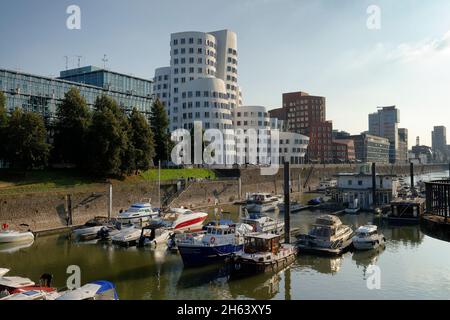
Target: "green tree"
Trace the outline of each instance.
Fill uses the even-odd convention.
[[[129,139],[134,155],[135,170],[145,170],[149,169],[152,165],[152,161],[155,154],[154,143],[153,141],[154,139],[153,133],[151,128],[145,117],[135,107],[130,115],[129,122],[130,124]]]
[[[153,103],[152,107],[150,119],[151,128],[152,128],[154,136],[155,152],[155,156],[154,160],[156,165],[160,161],[166,161],[170,159],[171,148],[172,144],[170,140],[170,136],[168,132],[169,122],[168,116],[165,109],[163,104],[158,99]]]
[[[123,161],[127,154],[128,150],[128,143],[127,130],[126,126],[127,122],[125,115],[118,105],[116,101],[106,96],[98,97],[95,103],[95,110],[92,117],[92,121],[88,131],[88,140],[89,145],[87,157],[88,157],[88,169],[94,174],[102,176],[121,176],[124,171]]]
[[[58,106],[56,114],[57,120],[55,125],[54,148],[53,152],[55,160],[65,163],[75,164],[80,167],[84,161],[86,153],[86,135],[90,123],[91,115],[85,99],[81,95],[79,90],[75,88],[71,88],[65,95],[63,102]]]
[[[6,139],[6,159],[12,168],[27,169],[46,167],[50,151],[50,145],[46,143],[46,138],[47,134],[43,118],[39,114],[31,112],[24,112],[17,108],[12,114],[8,122]]]

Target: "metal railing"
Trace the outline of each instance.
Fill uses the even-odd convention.
[[[426,207],[427,213],[443,217],[447,220],[450,216],[450,180],[439,180],[425,183],[426,187]]]

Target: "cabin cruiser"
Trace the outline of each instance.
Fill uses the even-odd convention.
[[[290,213],[293,213],[298,212],[304,209],[305,207],[300,203],[296,201],[291,201],[289,211],[290,209]],[[279,207],[280,212],[284,212],[285,206],[284,201],[278,204],[278,209]]]
[[[322,192],[327,190],[328,189],[333,188],[337,186],[337,180],[327,180],[319,183],[319,185],[317,189],[317,191]]]
[[[109,225],[112,227],[113,226],[108,219],[109,218],[103,217],[95,217],[87,222],[82,226],[73,230],[72,232],[72,236],[76,239],[83,240],[87,240],[91,239],[96,238],[99,232],[105,227]]]
[[[11,270],[3,268],[0,268],[0,300],[54,300],[57,296],[56,289],[51,287],[52,276],[47,274],[41,275],[40,284],[38,285],[30,279],[16,276],[4,276]]]
[[[4,224],[2,225],[2,229],[0,232],[0,244],[3,243],[14,243],[25,242],[29,242],[32,240],[34,240],[34,236],[32,232],[23,232],[12,230],[9,229],[9,225],[8,224]]]
[[[168,213],[164,214],[162,218],[166,224],[167,228],[172,230],[178,232],[194,231],[201,230],[203,225],[205,221],[208,217],[208,213],[202,212],[193,211],[188,209],[182,208],[171,208]]]
[[[243,236],[247,233],[252,232],[252,227],[245,224],[239,224],[235,225],[214,225],[208,226],[206,232],[202,234],[189,234],[177,235],[176,239],[176,243],[184,264],[186,266],[202,265],[225,260],[228,257],[232,254],[242,249],[244,242]]]
[[[358,228],[355,235],[352,240],[353,245],[355,249],[360,250],[369,250],[376,249],[381,246],[385,246],[385,237],[378,231],[378,227],[374,225],[367,225]]]
[[[280,200],[278,197],[274,196],[269,193],[252,193],[247,195],[246,200],[246,207],[248,211],[253,212],[263,213],[264,212],[275,211]]]
[[[315,250],[315,249],[327,251],[331,253],[339,253],[350,245],[353,234],[353,230],[350,226],[344,225],[338,217],[330,215],[324,215],[317,218],[312,228],[308,234],[299,236],[299,247],[306,251],[309,249]]]
[[[96,282],[89,283],[77,289],[71,290],[64,293],[59,297],[55,300],[119,300],[115,287],[111,282],[105,281],[94,281]]]
[[[144,226],[149,223],[148,222],[152,220],[159,219],[160,215],[158,211],[153,210],[151,204],[147,202],[148,203],[136,203],[131,205],[126,211],[122,212],[121,211],[117,217],[117,223],[123,225],[132,224],[136,224]]]
[[[297,250],[295,246],[288,244],[281,244],[280,235],[264,233],[251,233],[245,235],[244,245],[242,250],[234,254],[232,261],[233,266],[231,270],[232,274],[237,276],[248,275],[252,275],[265,272],[275,272],[288,266],[296,260]]]
[[[247,224],[253,227],[253,232],[269,233],[276,234],[280,234],[280,235],[284,233],[284,221],[279,220],[266,216],[254,213],[248,213],[247,211],[246,217],[241,219],[241,223]]]

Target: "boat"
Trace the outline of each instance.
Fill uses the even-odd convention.
[[[327,189],[333,188],[337,186],[337,180],[328,180],[320,182],[318,188],[316,190],[320,192],[323,192],[329,190]]]
[[[99,231],[110,223],[109,219],[105,217],[95,217],[87,222],[82,226],[77,228],[72,231],[72,235],[75,239],[82,240],[91,240],[97,238]]]
[[[249,213],[247,212],[245,217],[239,222],[252,226],[254,232],[267,233],[278,234],[280,235],[284,233],[284,227],[285,225],[283,221],[259,214],[255,213]]]
[[[308,207],[304,206],[300,203],[296,201],[291,201],[289,211],[290,209],[290,213],[294,213],[298,212],[307,208]],[[280,212],[284,212],[285,206],[284,201],[278,204],[278,209],[279,207]]]
[[[122,229],[110,236],[112,243],[121,246],[129,247],[130,246],[136,246],[141,238],[142,237],[151,237],[151,230],[147,229],[144,229],[144,227],[140,227],[130,224],[131,225],[122,226]],[[143,234],[143,230],[145,230],[144,232]]]
[[[315,198],[314,198],[308,201],[308,205],[312,206],[316,206],[321,204],[322,203],[322,199],[319,197]]]
[[[353,203],[349,207],[344,210],[346,214],[358,214],[360,210],[359,204],[358,203],[358,199],[356,198]]]
[[[391,210],[386,214],[382,217],[392,223],[409,224],[419,224],[420,220],[425,213],[425,204],[426,200],[422,198],[399,198],[391,201]]]
[[[383,234],[378,231],[378,227],[374,225],[367,225],[358,228],[355,235],[352,240],[353,245],[355,249],[360,250],[369,250],[376,249],[381,246],[384,246],[386,240]]]
[[[137,244],[138,247],[142,247],[150,245],[155,246],[155,247],[161,244],[167,244],[171,238],[174,233],[171,229],[166,228],[163,223],[158,223],[160,224],[155,224],[147,226],[142,228],[140,237]]]
[[[243,236],[247,233],[252,232],[253,227],[240,223],[242,224],[230,225],[215,225],[207,227],[206,232],[201,234],[189,234],[177,235],[176,242],[179,251],[185,266],[195,266],[218,262],[222,261],[243,248],[244,240]]]
[[[49,301],[52,298],[56,298],[56,289],[51,287],[52,276],[47,274],[43,274],[40,279],[40,284],[38,285],[33,281],[31,279],[17,276],[4,276],[11,270],[4,268],[0,268],[0,298],[6,300],[44,300],[48,297]]]
[[[9,229],[9,225],[8,224],[4,224],[2,225],[2,229],[0,232],[0,244],[11,243],[29,242],[34,239],[34,235],[31,231],[24,232],[12,230]]]
[[[297,253],[297,249],[294,245],[288,244],[281,244],[280,235],[264,233],[252,233],[244,235],[244,246],[242,250],[233,255],[231,272],[232,276],[245,276],[268,272],[275,272],[285,268],[295,261]]]
[[[196,231],[201,229],[204,223],[208,217],[208,213],[197,211],[193,211],[188,209],[182,208],[171,208],[168,213],[164,214],[162,219],[165,221],[167,228],[177,232]]]
[[[266,212],[275,211],[280,200],[278,197],[274,196],[269,193],[250,193],[252,194],[247,194],[245,206],[249,212],[255,212],[262,213]]]
[[[331,254],[340,254],[352,244],[353,231],[351,227],[346,225],[343,225],[341,221],[337,216],[328,215],[324,215],[317,218],[314,225],[307,235],[299,235],[297,244],[301,251],[306,251],[319,252]]]
[[[119,300],[117,292],[115,288],[114,284],[108,281],[94,281],[96,282],[89,283],[77,289],[71,290],[64,293],[59,297],[55,300]]]
[[[159,219],[160,215],[158,211],[154,210],[149,202],[143,203],[136,203],[131,205],[126,211],[120,212],[117,217],[117,222],[121,225],[136,224],[142,226],[148,225],[149,221]]]

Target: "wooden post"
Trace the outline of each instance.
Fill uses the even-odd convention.
[[[299,172],[298,177],[298,192],[301,193],[301,175]]]
[[[67,222],[67,226],[71,226],[73,223],[72,206],[72,202],[71,195],[69,194],[67,195],[66,196],[66,204]]]
[[[410,176],[411,182],[410,180],[411,186],[411,191],[414,195],[415,191],[414,174],[414,165],[411,161],[410,166]]]
[[[108,221],[111,220],[112,210],[112,185],[110,182],[109,186],[108,203]]]
[[[238,179],[238,198],[241,199],[242,199],[242,180],[240,176]]]
[[[290,166],[289,162],[285,162],[284,165],[284,210],[285,232],[285,243],[290,243]]]

